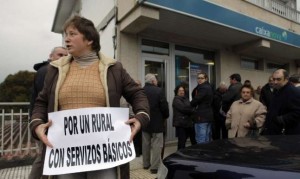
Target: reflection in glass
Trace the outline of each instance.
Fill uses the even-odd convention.
[[[147,61],[145,61],[145,75],[149,73],[151,73],[155,75],[158,81],[158,86],[164,89],[164,90],[166,89],[165,86],[165,75],[164,70],[165,72],[165,66],[163,62]]]

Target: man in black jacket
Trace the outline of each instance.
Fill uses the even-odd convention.
[[[37,71],[36,76],[35,74],[32,90],[32,92],[30,104],[30,118],[34,106],[35,100],[37,97],[40,91],[43,89],[44,81],[47,71],[47,67],[50,62],[58,59],[63,56],[67,56],[68,55],[67,50],[63,47],[55,47],[51,52],[48,60],[41,63],[39,63],[35,64],[33,68]],[[29,179],[41,178],[42,174],[42,170],[43,164],[42,164],[40,155],[38,153],[38,155],[35,161],[34,161],[32,169],[29,175]]]
[[[285,134],[287,135],[300,134],[300,91],[288,81],[289,77],[287,71],[283,69],[278,69],[273,73],[274,87],[277,90],[274,95],[267,113],[264,131],[263,132],[264,135],[276,135]]]
[[[267,108],[268,109],[270,105],[271,99],[273,98],[275,89],[274,89],[273,85],[274,87],[274,81],[272,76],[270,76],[269,79],[268,83],[266,85],[265,84],[261,90],[260,99],[259,97],[260,102],[264,104]]]
[[[240,74],[236,73],[231,75],[230,76],[230,86],[229,86],[227,91],[226,92],[222,97],[222,110],[226,113],[230,108],[233,102],[239,99],[240,99],[240,90],[242,86],[241,82],[241,78]]]
[[[47,71],[47,67],[50,62],[58,59],[63,56],[67,56],[68,55],[67,51],[65,47],[54,47],[49,56],[49,59],[40,63],[35,64],[33,67],[37,72],[34,78],[34,82],[33,83],[31,99],[30,104],[30,117],[35,101],[36,97],[37,97],[39,92],[41,91],[43,87],[44,81]]]
[[[157,80],[154,74],[149,73],[145,77],[145,84],[144,89],[148,99],[150,108],[150,122],[146,129],[142,130],[142,145],[143,165],[144,169],[150,168],[150,172],[154,174],[157,173],[161,158],[161,153],[163,146],[163,134],[165,126],[165,121],[169,116],[169,112],[168,103],[164,94],[163,90],[157,86]],[[152,158],[150,155],[152,147]],[[151,157],[151,162],[149,161]]]
[[[296,87],[299,89],[300,89],[300,74],[294,74],[290,76],[289,81],[291,83]]]

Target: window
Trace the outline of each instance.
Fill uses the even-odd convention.
[[[288,67],[289,64],[283,64],[271,62],[268,62],[266,65],[266,70],[272,72],[273,72],[278,69],[284,69],[288,71],[289,70]]]
[[[142,52],[147,53],[157,54],[162,55],[169,55],[170,50],[169,49],[169,44],[167,43],[155,41],[152,40],[142,39]]]
[[[248,57],[242,56],[241,59],[241,68],[255,70],[263,70],[263,61],[255,58]]]

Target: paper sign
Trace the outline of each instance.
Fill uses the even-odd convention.
[[[57,112],[49,113],[49,117],[52,121],[52,125],[48,130],[48,139],[53,146],[53,148],[47,147],[45,157],[43,175],[55,175],[88,171],[105,169],[114,167],[129,162],[135,158],[135,150],[133,144],[129,142],[131,131],[130,126],[124,123],[128,120],[129,112],[128,108],[114,108],[98,107],[96,108],[87,108],[61,111]]]

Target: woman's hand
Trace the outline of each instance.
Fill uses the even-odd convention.
[[[131,142],[132,142],[134,137],[139,131],[141,128],[141,123],[137,120],[139,119],[133,118],[132,118],[127,121],[125,123],[130,125],[131,129],[130,143]]]
[[[52,144],[49,142],[47,137],[46,134],[47,129],[52,125],[52,120],[49,120],[47,123],[38,125],[35,129],[35,132],[39,139],[46,145],[52,148],[53,148]]]

